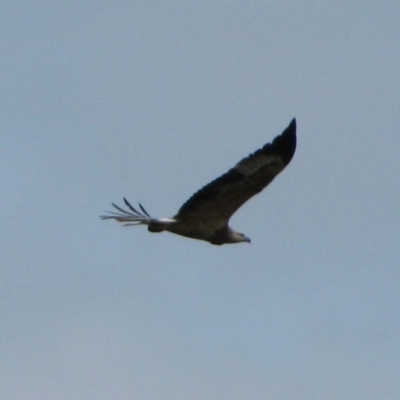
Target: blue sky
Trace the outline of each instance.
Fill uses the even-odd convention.
[[[394,399],[400,397],[400,317],[399,226],[400,4],[394,1],[317,2],[275,1],[123,1],[19,2],[3,1],[0,19],[2,144],[0,162],[2,221],[0,228],[2,260],[0,271],[0,398],[9,400],[28,399],[192,399]],[[140,201],[155,216],[172,216],[192,193],[280,133],[295,115],[298,123],[298,148],[292,163],[265,191],[248,202],[231,220],[231,226],[251,237],[252,244],[215,246],[169,234],[150,234],[143,228],[123,228],[112,222],[103,222],[97,217],[125,195],[133,203]]]

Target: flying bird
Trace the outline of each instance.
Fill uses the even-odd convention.
[[[272,141],[242,160],[227,172],[200,189],[183,204],[176,215],[171,218],[153,218],[139,202],[139,209],[134,207],[124,198],[127,209],[122,208],[111,202],[117,212],[110,212],[106,215],[101,216],[102,219],[113,219],[126,226],[139,225],[147,225],[149,232],[159,232],[166,231],[194,239],[203,240],[215,245],[220,245],[230,243],[250,242],[250,238],[232,229],[228,224],[231,217],[242,205],[252,197],[263,190],[290,162],[294,155],[296,147],[296,122],[294,118],[286,129]]]

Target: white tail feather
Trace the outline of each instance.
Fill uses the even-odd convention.
[[[144,225],[148,225],[154,220],[141,204],[139,202],[139,205],[141,212],[136,209],[130,204],[126,198],[124,198],[124,201],[129,210],[128,211],[120,207],[113,203],[112,202],[113,207],[120,212],[111,212],[113,211],[108,212],[108,215],[103,215],[99,217],[102,219],[114,219],[119,222],[124,223],[124,226]]]
[[[139,202],[140,212],[136,209],[130,204],[126,198],[124,198],[125,205],[127,206],[129,210],[126,210],[120,207],[113,203],[111,203],[118,212],[109,211],[107,215],[103,215],[99,217],[102,219],[113,219],[123,224],[123,226],[150,225],[154,225],[155,231],[167,230],[170,225],[176,222],[176,220],[169,218],[161,218],[159,219],[151,217],[151,216]],[[153,230],[150,226],[149,229]]]

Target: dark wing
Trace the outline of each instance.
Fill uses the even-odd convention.
[[[250,198],[264,189],[290,162],[295,152],[296,146],[296,121],[294,118],[282,134],[276,137],[273,141],[242,160],[233,168],[198,191],[183,204],[175,218],[183,222],[194,219],[200,221],[217,229],[226,226],[231,216]]]

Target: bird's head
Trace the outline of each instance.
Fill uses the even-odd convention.
[[[250,238],[245,235],[245,234],[231,230],[230,235],[231,243],[237,243],[244,242],[251,243],[251,242]]]
[[[240,233],[241,237],[242,240],[240,241],[244,242],[251,243],[251,239],[242,233]]]

